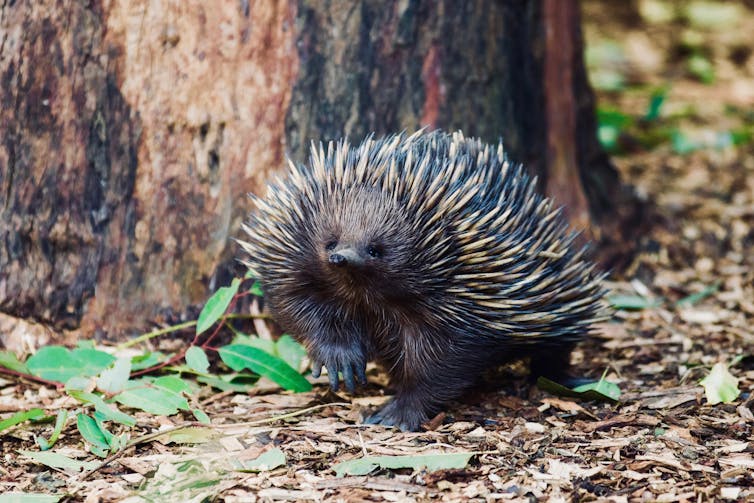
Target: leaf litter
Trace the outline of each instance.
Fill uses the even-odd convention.
[[[409,433],[359,424],[365,409],[384,401],[384,375],[370,368],[370,385],[353,397],[327,392],[325,379],[309,381],[315,388],[298,394],[282,393],[276,383],[240,371],[221,386],[179,390],[150,378],[128,396],[137,401],[153,393],[173,415],[156,415],[126,407],[121,411],[90,396],[95,386],[110,393],[123,392],[125,363],[96,353],[98,365],[88,367],[94,348],[84,346],[58,354],[92,376],[116,361],[97,383],[78,383],[79,396],[93,399],[88,406],[48,384],[0,378],[0,501],[180,500],[269,501],[341,500],[356,501],[496,500],[527,501],[534,499],[636,501],[754,500],[754,235],[754,149],[750,143],[719,144],[699,127],[744,133],[753,118],[734,113],[719,98],[728,94],[737,105],[754,98],[752,57],[742,64],[719,61],[740,46],[736,33],[752,33],[754,14],[739,15],[739,29],[712,31],[697,20],[711,2],[696,2],[688,12],[675,13],[674,2],[641,1],[641,14],[652,30],[619,23],[601,2],[584,2],[586,40],[593,45],[609,35],[615,41],[606,57],[622,47],[625,53],[614,65],[604,65],[606,89],[599,94],[601,104],[641,118],[629,121],[613,114],[605,125],[617,148],[631,144],[631,135],[652,134],[645,126],[675,117],[673,135],[661,131],[659,140],[638,136],[639,142],[652,141],[654,149],[627,149],[613,159],[625,180],[653,201],[653,231],[641,239],[641,250],[623,276],[611,279],[615,320],[602,326],[596,343],[581,345],[574,355],[576,370],[597,380],[607,368],[606,382],[616,384],[622,393],[615,403],[556,396],[515,377],[505,379],[499,390],[474,391],[433,420],[429,431]],[[186,368],[207,382],[220,378],[206,374],[206,354],[193,349]],[[26,364],[1,351],[0,362],[12,370],[26,373]],[[257,353],[246,350],[233,361],[239,370],[255,364]],[[141,369],[166,360],[175,346],[149,356]],[[85,447],[76,428],[79,420],[97,442]],[[44,376],[66,378],[68,369],[43,365]],[[657,90],[641,94],[625,89],[633,81]],[[458,462],[432,471],[432,462],[448,456]],[[689,72],[668,86],[662,72]],[[301,357],[286,352],[288,366],[300,371]],[[133,430],[116,421],[122,413],[136,420]],[[677,15],[691,22],[685,32],[672,22]],[[689,32],[702,33],[707,46],[699,47]],[[689,54],[688,61],[672,59],[675,54]],[[673,52],[675,39],[687,52]],[[282,366],[270,375],[290,375]],[[350,476],[342,467],[357,466]],[[195,420],[206,415],[212,424]]]

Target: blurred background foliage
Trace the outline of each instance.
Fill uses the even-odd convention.
[[[752,144],[754,139],[754,60],[752,53],[754,42],[754,1],[664,0],[631,0],[616,2],[586,0],[582,3],[586,44],[585,59],[591,83],[598,97],[599,140],[610,153],[619,155],[661,149],[681,155],[702,149],[725,149]]]

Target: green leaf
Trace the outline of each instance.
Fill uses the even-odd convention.
[[[685,307],[693,305],[697,303],[707,297],[717,292],[721,283],[717,282],[712,285],[707,286],[699,292],[689,295],[681,299],[676,302],[676,306],[681,307]]]
[[[88,376],[94,376],[99,374],[105,369],[112,365],[116,360],[116,358],[108,353],[99,350],[88,348],[76,348],[71,351],[71,355],[76,359],[82,363],[82,374]]]
[[[132,371],[139,371],[156,365],[166,360],[170,355],[166,355],[161,352],[156,351],[154,352],[150,352],[143,355],[134,356],[131,360]]]
[[[89,443],[93,453],[101,457],[105,457],[109,451],[109,446],[106,435],[102,431],[96,421],[91,417],[83,413],[79,413],[77,416],[77,427],[83,438]]]
[[[197,381],[210,386],[221,391],[231,391],[239,393],[243,393],[248,392],[253,389],[256,383],[259,379],[258,375],[247,373],[234,373],[230,374],[225,374],[218,377],[208,375],[206,376],[197,376]]]
[[[617,110],[600,108],[597,112],[598,126],[597,136],[603,147],[611,151],[617,149],[619,136],[624,130],[631,126],[632,120],[630,116]]]
[[[607,300],[613,308],[624,310],[638,310],[657,307],[660,305],[660,301],[648,298],[638,295],[612,295],[607,297]]]
[[[39,418],[45,415],[44,411],[38,408],[34,408],[27,411],[20,411],[5,419],[0,422],[0,432],[4,430],[28,420]]]
[[[111,433],[105,423],[110,420],[99,411],[95,411],[94,418],[100,430],[104,435],[109,446],[110,452],[114,452],[126,447],[128,441],[129,435],[126,433],[119,435]]]
[[[190,382],[173,375],[166,375],[152,380],[152,385],[158,388],[160,388],[173,393],[181,397],[183,393],[190,395],[194,392],[194,388]]]
[[[286,457],[283,451],[278,448],[273,448],[261,454],[260,456],[253,460],[240,461],[241,467],[238,471],[247,472],[253,472],[270,471],[281,466],[285,466],[286,462]]]
[[[30,372],[26,365],[19,361],[15,354],[9,351],[0,351],[0,366],[17,372],[26,374],[30,374]]]
[[[199,373],[206,373],[209,368],[209,362],[206,354],[204,350],[197,346],[190,346],[186,352],[185,357],[186,362],[189,367]]]
[[[369,456],[339,463],[332,467],[338,477],[345,475],[366,475],[378,468],[391,469],[411,468],[415,470],[425,469],[429,472],[452,469],[464,469],[474,453],[450,453],[448,454],[393,456]]]
[[[729,3],[716,1],[695,0],[691,2],[682,2],[676,5],[684,6],[684,13],[691,26],[716,30],[722,33],[727,30],[736,30],[738,23],[747,16],[746,8],[744,3],[733,2]]]
[[[735,129],[730,133],[734,145],[738,146],[742,145],[746,145],[754,141],[754,129],[743,125],[743,127]]]
[[[50,449],[55,443],[59,437],[66,422],[68,417],[68,411],[65,409],[61,409],[58,413],[52,435],[48,441],[42,437],[34,437],[37,443],[43,451]]]
[[[51,495],[39,493],[31,493],[9,492],[8,493],[0,494],[0,503],[55,503],[61,500],[64,495]]]
[[[306,355],[306,349],[288,334],[283,334],[277,341],[275,345],[276,354],[293,368],[300,371],[302,362]]]
[[[259,297],[263,297],[264,295],[261,285],[261,283],[257,280],[258,281],[254,281],[254,282],[250,288],[249,292],[253,295]]]
[[[91,349],[76,349],[70,352],[67,348],[60,346],[44,346],[27,360],[26,365],[32,374],[46,379],[64,383],[72,377],[89,376],[97,375],[115,361],[114,357],[106,353]]]
[[[660,116],[662,106],[664,103],[667,96],[668,88],[661,88],[654,91],[651,96],[647,111],[644,118],[648,121],[653,121],[657,120]]]
[[[95,461],[82,461],[73,459],[54,451],[46,451],[40,452],[24,450],[17,451],[25,457],[44,465],[52,468],[61,469],[71,472],[77,473],[83,470],[91,470],[100,464]]]
[[[625,113],[615,109],[609,108],[598,108],[597,113],[598,125],[607,125],[612,126],[620,130],[629,127],[633,122],[632,118]]]
[[[598,139],[603,148],[609,151],[614,151],[618,145],[618,141],[621,131],[617,127],[610,125],[599,125],[597,132]]]
[[[198,318],[196,328],[196,335],[201,334],[218,321],[225,312],[237,292],[241,282],[240,278],[234,278],[230,286],[219,288],[208,300],[202,310]]]
[[[699,54],[694,54],[688,59],[687,66],[689,73],[700,81],[705,84],[712,84],[715,79],[715,75],[714,68],[709,59]]]
[[[159,437],[161,442],[165,444],[171,443],[182,444],[196,444],[205,443],[218,438],[219,435],[217,431],[209,428],[197,427],[186,427],[167,432]]]
[[[257,336],[251,336],[241,333],[237,333],[230,344],[239,344],[254,347],[273,355],[277,355],[275,341],[268,339],[264,339]]]
[[[136,418],[122,412],[113,404],[105,402],[102,397],[94,393],[76,390],[69,390],[68,394],[74,398],[84,403],[92,404],[97,412],[101,414],[104,418],[131,427],[136,426]]]
[[[697,150],[703,146],[689,137],[685,134],[678,130],[674,130],[671,135],[671,140],[673,151],[678,154],[685,155]]]
[[[620,388],[615,384],[602,379],[594,383],[590,383],[575,387],[573,391],[579,393],[581,397],[587,400],[610,401],[614,402],[617,401],[621,394]]]
[[[715,405],[719,403],[730,403],[736,400],[740,393],[738,386],[738,379],[729,373],[727,365],[723,363],[717,363],[712,368],[710,372],[700,383],[704,388],[707,401],[710,405]]]
[[[594,383],[589,383],[572,389],[540,376],[537,380],[536,384],[541,389],[557,396],[573,397],[588,401],[616,402],[620,395],[620,390],[618,386],[603,379]]]
[[[73,391],[87,391],[91,390],[95,388],[95,383],[94,378],[90,377],[76,376],[72,377],[66,381],[64,388],[66,392]]]
[[[300,392],[311,390],[311,384],[300,374],[284,361],[261,350],[250,346],[236,344],[221,347],[218,352],[223,362],[236,372],[247,368],[260,375],[267,377],[281,386],[285,389]]]
[[[159,415],[172,415],[177,413],[180,409],[185,410],[189,410],[188,403],[186,399],[173,391],[164,387],[154,386],[150,383],[146,381],[140,381],[112,398],[125,406],[146,411],[152,414]]]
[[[109,431],[106,424],[107,419],[103,415],[95,410],[94,419],[100,431],[104,437],[107,443],[108,447],[111,452],[117,450],[118,441],[116,435]]]
[[[43,378],[60,382],[66,382],[70,377],[80,376],[82,369],[82,362],[73,357],[68,349],[61,346],[46,346],[41,348],[27,360],[27,366],[32,374]]]
[[[210,425],[211,425],[211,421],[208,415],[203,411],[199,409],[192,409],[192,413],[197,420],[198,421],[203,424]]]
[[[131,370],[131,359],[127,357],[121,357],[116,360],[112,367],[101,372],[100,376],[97,380],[97,388],[101,391],[111,394],[119,392],[123,390],[129,378]]]

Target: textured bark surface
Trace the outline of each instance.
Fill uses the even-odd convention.
[[[62,327],[82,327],[85,333],[124,334],[184,312],[226,281],[233,267],[233,238],[249,206],[243,194],[263,190],[263,181],[283,164],[285,155],[304,161],[310,140],[330,140],[346,135],[356,142],[372,131],[380,134],[425,126],[455,129],[492,141],[502,137],[513,160],[522,162],[541,177],[543,187],[567,203],[575,222],[599,231],[601,222],[612,219],[618,179],[596,141],[592,99],[582,62],[575,0],[495,1],[362,0],[358,1],[270,0],[177,1],[126,0],[1,2],[0,8],[0,311]],[[552,54],[564,44],[570,44],[568,53]]]
[[[2,7],[0,63],[1,94],[0,147],[0,310],[19,316],[27,316],[68,328],[81,325],[88,334],[100,330],[112,333],[145,326],[163,313],[178,312],[205,299],[221,262],[230,260],[231,239],[247,210],[244,194],[259,187],[269,171],[280,166],[284,158],[284,117],[297,63],[292,27],[295,6],[273,3],[183,1],[155,2],[134,0],[105,2],[5,2]]]
[[[336,139],[346,134],[356,142],[371,132],[382,134],[405,129],[411,131],[424,126],[463,130],[466,134],[494,141],[502,137],[513,158],[540,171],[544,166],[544,101],[542,84],[544,45],[540,2],[515,1],[511,2],[476,1],[472,2],[400,1],[321,2],[299,1],[296,30],[302,36],[298,46],[302,76],[295,85],[286,124],[289,149],[296,160],[304,160],[310,139]]]

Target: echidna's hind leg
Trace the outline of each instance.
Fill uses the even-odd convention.
[[[530,354],[531,359],[530,368],[530,376],[533,381],[536,381],[538,377],[544,377],[550,380],[568,387],[574,387],[592,382],[594,380],[581,377],[577,377],[572,374],[570,358],[575,345],[574,343],[555,343],[553,344],[543,344],[538,347],[536,351]]]
[[[438,343],[442,338],[428,335],[420,336],[415,333],[409,338],[404,339],[404,351],[398,364],[389,369],[391,385],[395,387],[396,394],[391,401],[364,421],[369,424],[381,424],[387,426],[397,426],[406,431],[414,431],[438,412],[449,402],[461,396],[465,390],[472,387],[484,369],[484,362],[478,358],[479,351],[465,351],[447,344]]]
[[[446,403],[462,395],[463,391],[471,386],[474,380],[456,377],[436,374],[438,375],[427,376],[418,380],[404,381],[396,380],[398,386],[394,398],[375,413],[364,420],[366,424],[381,424],[387,426],[396,426],[405,431],[417,431],[421,425],[441,410]]]

